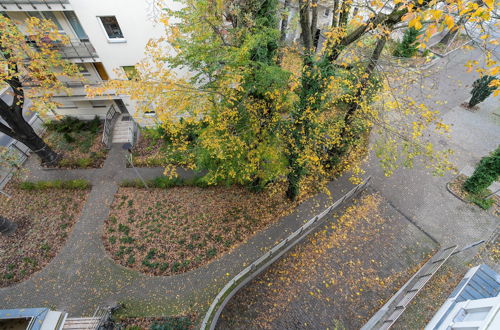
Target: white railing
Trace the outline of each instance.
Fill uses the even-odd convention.
[[[322,219],[333,210],[340,206],[346,201],[365,188],[369,183],[371,178],[369,176],[362,184],[358,185],[329,207],[313,218],[308,221],[302,226],[286,238],[272,248],[272,249],[256,260],[228,282],[218,294],[209,308],[201,324],[201,329],[206,330],[208,329],[213,330],[224,307],[236,292],[261,273],[303,239],[323,222]]]

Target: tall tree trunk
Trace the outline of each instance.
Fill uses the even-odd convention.
[[[12,104],[8,105],[4,100],[0,99],[0,116],[7,124],[7,125],[0,123],[0,132],[1,132],[24,144],[39,157],[44,165],[55,165],[61,157],[51,149],[36,133],[23,116],[24,95],[22,86],[18,79],[13,79],[8,82],[12,89],[14,96]]]
[[[339,8],[340,0],[334,0],[333,7],[332,16],[332,20],[331,27],[333,28],[338,27],[338,18],[339,14],[338,12]]]
[[[352,0],[344,0],[342,4],[339,16],[339,26],[344,27],[347,25],[348,20],[350,11],[352,4]]]
[[[0,217],[0,234],[5,235],[10,235],[14,233],[17,228],[17,224],[1,216]]]
[[[288,18],[289,20],[288,10],[290,3],[291,0],[285,0],[283,8],[281,25],[280,30],[280,45],[281,47],[278,54],[277,65],[281,64],[284,55],[283,50],[284,52],[284,45],[286,41],[287,32],[288,26]]]
[[[318,0],[310,0],[312,1],[311,8],[312,6],[311,23],[311,32],[312,38],[315,38],[316,34],[318,18]]]
[[[299,19],[301,28],[301,32],[304,48],[308,54],[311,50],[313,45],[312,43],[311,26],[309,16],[309,10],[310,6],[309,4],[309,0],[299,0],[299,7],[300,5],[299,12],[300,17]]]

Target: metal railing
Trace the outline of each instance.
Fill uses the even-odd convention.
[[[131,118],[131,127],[130,125],[128,129],[129,131],[129,140],[132,146],[135,146],[136,143],[138,138],[139,132],[138,126],[136,122]]]
[[[44,5],[49,9],[51,9],[51,5],[60,5],[63,9],[67,9],[65,5],[69,5],[69,0],[0,0],[0,6],[4,7],[3,8],[3,9],[7,9],[9,8],[5,6],[7,5],[16,5],[19,9],[23,9],[21,5],[30,5],[34,9],[40,9],[36,6],[38,5]]]
[[[93,46],[90,41],[84,41],[80,40],[70,39],[68,44],[56,44],[54,48],[58,50],[63,58],[68,59],[80,59],[82,60],[86,58],[90,58],[95,62],[98,58],[98,54]]]
[[[9,158],[9,162],[12,166],[0,168],[0,192],[5,186],[12,177],[15,171],[25,162],[29,155],[31,151],[29,148],[22,143],[16,140],[12,140],[5,148],[8,149],[5,156]],[[33,128],[35,132],[39,135],[43,134],[45,132],[45,128],[43,124],[43,120],[37,115],[36,115],[28,122]]]
[[[107,148],[111,148],[112,135],[112,131],[117,118],[119,117],[120,112],[116,110],[115,106],[116,105],[112,104],[109,109],[106,115],[105,120],[102,141]]]
[[[201,329],[205,330],[208,329],[213,330],[224,307],[236,292],[266,269],[288,251],[302,240],[322,223],[322,219],[333,210],[340,206],[356,194],[366,188],[372,178],[368,177],[364,182],[355,187],[329,207],[313,218],[308,221],[302,226],[286,238],[276,245],[269,251],[252,263],[227,283],[218,294],[207,311],[201,325]]]

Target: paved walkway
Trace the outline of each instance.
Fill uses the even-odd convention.
[[[92,314],[96,307],[119,302],[125,304],[130,313],[137,315],[156,315],[181,312],[189,309],[204,310],[219,290],[229,278],[227,274],[234,275],[272,246],[278,241],[284,238],[310,218],[324,209],[332,201],[326,194],[321,194],[301,204],[292,215],[284,217],[264,231],[256,235],[229,253],[207,265],[186,273],[167,277],[151,277],[118,265],[107,256],[101,238],[102,228],[120,181],[136,178],[134,171],[125,167],[125,155],[120,145],[115,145],[110,151],[102,169],[76,170],[40,170],[35,159],[30,159],[26,165],[29,170],[27,180],[42,180],[86,178],[93,186],[80,216],[66,244],[59,253],[47,266],[27,280],[10,287],[0,289],[0,308],[46,306],[67,311],[74,316],[83,316]],[[339,198],[354,186],[345,178],[330,184],[333,199]],[[163,173],[163,168],[141,168],[140,173],[147,178],[153,178]],[[181,176],[189,176],[190,172],[181,172]]]

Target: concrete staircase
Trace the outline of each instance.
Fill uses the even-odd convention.
[[[62,330],[91,330],[98,329],[101,324],[102,320],[101,318],[97,317],[89,317],[85,318],[67,318],[62,328]]]
[[[133,127],[132,118],[128,115],[120,115],[115,124],[113,129],[112,138],[112,143],[122,144],[127,143],[132,143],[130,131]]]

